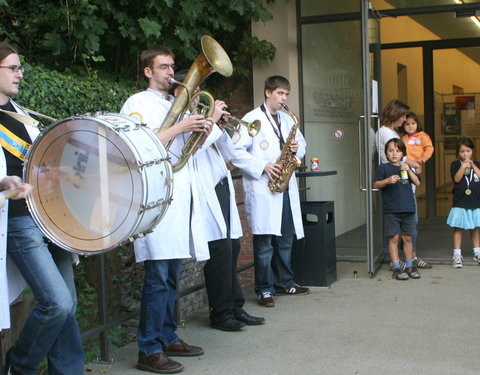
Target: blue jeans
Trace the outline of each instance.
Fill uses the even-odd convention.
[[[255,270],[255,291],[258,295],[263,292],[269,292],[273,294],[277,290],[284,290],[296,285],[293,279],[293,272],[291,268],[291,252],[295,231],[288,192],[288,190],[283,193],[283,200],[281,236],[269,235],[253,235],[254,258]]]
[[[169,346],[179,341],[179,338],[176,333],[177,324],[174,318],[174,313],[177,284],[182,265],[182,259],[173,259],[169,260],[149,260],[144,262],[145,269],[143,293],[142,296],[140,318],[139,326],[137,330],[137,338],[139,350],[139,358],[150,356],[157,353],[163,352],[163,347]]]
[[[39,369],[41,360],[47,356],[49,374],[57,374],[78,375],[83,374],[84,360],[83,350],[79,327],[75,315],[77,301],[75,288],[71,254],[54,246],[49,249],[42,234],[30,216],[13,217],[8,220],[7,255],[12,258],[19,270],[30,287],[36,300],[37,304],[27,319],[19,337],[10,354],[11,365],[23,374],[35,374]]]

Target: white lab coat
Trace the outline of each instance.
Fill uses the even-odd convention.
[[[136,261],[175,259],[188,258],[193,255],[198,260],[209,260],[209,251],[203,222],[197,185],[193,171],[193,163],[191,157],[186,165],[173,175],[174,183],[172,202],[164,217],[152,232],[134,241]],[[133,95],[127,100],[122,108],[121,113],[139,119],[151,129],[159,128],[170,108],[172,103],[151,91],[144,91]],[[174,163],[177,159],[175,155],[179,155],[186,139],[189,134],[182,134],[176,137],[170,148],[169,155]]]
[[[272,127],[271,123],[277,126],[269,114],[270,121],[259,107],[246,114],[243,118],[244,121],[251,122],[257,119],[261,121],[261,131],[254,137],[249,137],[246,127],[242,126],[240,136],[234,136],[235,152],[231,162],[243,171],[243,183],[245,207],[249,224],[253,234],[281,235],[281,223],[283,203],[283,193],[272,193],[268,187],[268,175],[263,172],[267,162],[275,163],[281,152],[278,138]],[[289,183],[289,195],[296,236],[301,239],[304,235],[298,186],[295,176],[293,173]],[[279,111],[281,128],[283,139],[287,139],[293,124],[293,119],[286,113]],[[298,143],[297,158],[303,158],[306,150],[306,141],[298,129],[295,138]]]
[[[202,147],[194,156],[194,168],[200,191],[202,211],[208,242],[226,238],[227,236],[227,229],[220,205],[215,192],[215,187],[222,177],[227,177],[230,193],[230,238],[236,239],[242,236],[242,232],[241,223],[235,199],[235,192],[230,172],[227,168],[225,162],[230,160],[227,152],[227,158],[225,161],[223,151],[233,147],[232,141],[226,132],[222,132],[215,124],[211,133]],[[218,152],[210,146],[214,144]]]
[[[8,214],[8,200],[5,205],[0,210],[0,330],[10,328],[10,305],[21,293],[27,284],[21,275],[13,261],[7,255],[7,236]],[[7,175],[7,169],[4,151],[0,153],[0,179]],[[25,125],[27,131],[32,141],[39,135],[39,131],[37,127],[32,125]],[[28,115],[25,111],[21,110],[15,103],[13,103],[18,113]]]

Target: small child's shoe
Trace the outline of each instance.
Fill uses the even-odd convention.
[[[463,266],[462,262],[463,258],[460,254],[455,254],[453,255],[452,264],[453,268],[462,268]]]
[[[407,280],[409,279],[409,275],[403,270],[402,270],[399,268],[394,268],[393,271],[392,277],[393,279],[402,280]]]
[[[419,279],[421,276],[419,272],[418,272],[416,267],[414,266],[410,267],[405,268],[405,271],[411,279]]]
[[[474,261],[480,264],[480,253],[476,254],[475,254],[473,258]]]

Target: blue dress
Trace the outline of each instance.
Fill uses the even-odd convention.
[[[453,195],[453,206],[447,218],[447,224],[452,227],[468,230],[480,227],[480,179],[472,170],[470,174],[461,179],[457,184],[454,180]],[[461,166],[461,162],[457,160],[451,163],[451,172],[452,180],[455,175]],[[475,161],[475,166],[480,167],[480,163]],[[470,192],[470,194],[466,194],[467,188]]]

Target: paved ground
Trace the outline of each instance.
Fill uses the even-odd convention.
[[[253,315],[263,316],[268,320],[264,326],[248,327],[239,332],[227,333],[207,327],[208,317],[206,309],[193,315],[178,332],[185,341],[203,347],[206,353],[201,357],[176,359],[185,365],[184,374],[221,375],[241,375],[354,374],[461,375],[480,374],[479,335],[480,294],[478,290],[480,275],[480,266],[467,266],[462,269],[455,269],[447,265],[439,265],[430,270],[423,270],[421,280],[393,281],[385,264],[373,279],[365,272],[366,264],[339,262],[338,267],[338,281],[329,288],[314,288],[309,296],[285,296],[276,298],[276,308],[262,308],[256,304],[252,293],[248,292],[246,310]],[[148,373],[136,370],[137,345],[133,343],[114,352],[113,364],[90,364],[86,366],[88,374],[137,375]],[[353,270],[358,270],[358,278],[353,278]]]

